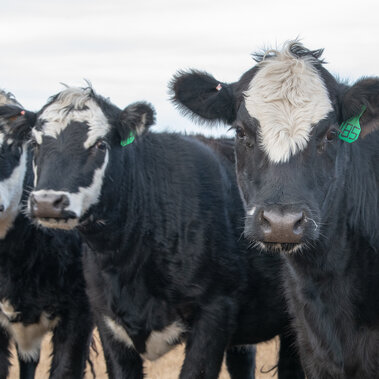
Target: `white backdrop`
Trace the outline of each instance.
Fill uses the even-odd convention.
[[[79,86],[84,85],[83,79],[89,79],[97,92],[109,98],[121,108],[136,100],[148,100],[157,109],[158,125],[155,130],[178,130],[192,132],[202,130],[183,118],[168,101],[167,84],[173,74],[179,69],[192,67],[209,71],[222,81],[234,81],[253,64],[251,53],[265,47],[278,47],[285,41],[299,36],[306,47],[314,49],[323,47],[328,69],[342,78],[352,81],[362,76],[378,75],[379,51],[379,2],[375,0],[362,0],[358,2],[323,0],[314,1],[294,0],[262,0],[258,1],[230,0],[137,0],[133,1],[109,0],[68,0],[64,1],[44,0],[2,0],[0,15],[0,87],[12,92],[26,108],[37,110],[44,104],[49,96],[61,90],[60,82]]]

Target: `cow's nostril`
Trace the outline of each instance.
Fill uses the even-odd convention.
[[[264,210],[261,210],[258,216],[260,224],[264,232],[269,232],[271,228],[271,226],[270,219],[265,217],[265,213]]]
[[[60,196],[56,198],[53,202],[53,206],[56,208],[62,209],[62,210],[69,205],[69,200],[67,196],[65,195],[60,195]]]
[[[0,204],[0,212],[3,212],[5,208],[3,204]]]
[[[303,233],[304,229],[305,220],[305,216],[304,212],[301,212],[301,215],[297,221],[295,222],[294,227],[294,231],[296,234]]]

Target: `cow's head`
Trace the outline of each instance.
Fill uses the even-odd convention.
[[[264,250],[294,252],[323,239],[330,232],[337,233],[333,228],[325,228],[332,216],[337,220],[340,215],[335,213],[337,209],[351,220],[362,220],[362,213],[352,199],[346,186],[356,182],[365,168],[357,166],[357,159],[364,159],[364,151],[368,139],[367,135],[378,128],[379,112],[379,78],[368,78],[360,80],[352,86],[338,83],[324,67],[321,58],[322,50],[310,51],[294,40],[286,44],[281,51],[271,50],[256,56],[257,65],[245,73],[237,82],[229,84],[220,82],[207,73],[197,71],[179,72],[174,78],[171,85],[173,100],[180,109],[194,118],[209,123],[226,123],[236,130],[235,145],[238,181],[246,211],[245,235]],[[366,108],[360,118],[362,131],[357,142],[350,143],[340,140],[340,126],[342,122],[360,114]],[[377,194],[366,194],[366,188],[362,188],[362,193],[356,201],[362,201],[363,196],[373,196],[378,199]],[[375,213],[378,209],[377,199],[373,204]],[[376,186],[371,191],[377,192]]]
[[[12,94],[0,90],[0,189],[0,238],[4,237],[7,231],[12,224],[14,219],[20,211],[22,195],[27,163],[27,154],[26,141],[28,132],[24,125],[28,122],[33,122],[34,117],[33,113],[23,110]]]
[[[114,152],[126,148],[122,146],[132,142],[140,137],[148,127],[154,123],[154,111],[149,104],[141,102],[132,104],[121,110],[104,98],[96,94],[91,87],[86,88],[68,88],[55,96],[47,103],[37,115],[36,122],[32,130],[32,144],[34,148],[33,168],[34,172],[34,190],[29,197],[29,211],[32,217],[41,225],[52,228],[72,229],[85,219],[91,206],[98,204],[107,168]]]

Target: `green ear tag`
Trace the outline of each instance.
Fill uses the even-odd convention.
[[[342,140],[349,143],[355,142],[358,138],[361,131],[361,128],[359,120],[366,109],[368,107],[364,106],[363,106],[361,111],[359,115],[351,118],[348,120],[342,123],[340,129],[340,134],[337,136]]]
[[[132,132],[130,132],[129,137],[125,140],[121,140],[120,144],[121,144],[122,147],[128,146],[127,145],[132,143],[135,139],[135,138]]]

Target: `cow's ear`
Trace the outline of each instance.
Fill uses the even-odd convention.
[[[120,126],[119,131],[121,139],[124,140],[128,139],[131,135],[136,136],[140,136],[146,132],[149,127],[155,123],[155,111],[152,105],[146,102],[136,102],[128,106],[121,112],[120,117]]]
[[[357,82],[347,90],[343,97],[342,112],[343,119],[346,120],[358,115],[365,109],[360,119],[360,124],[362,129],[361,136],[363,138],[367,135],[376,130],[379,130],[379,78],[372,77],[374,78],[368,78],[362,79]]]
[[[232,124],[236,118],[235,101],[235,97],[233,93],[233,89],[231,84],[221,83],[208,73],[192,70],[188,72],[180,71],[174,76],[169,85],[171,95],[171,99],[181,112],[186,115],[190,115],[195,121],[209,123],[221,123]]]
[[[7,134],[9,134],[15,140],[23,142],[29,138],[30,132],[34,125],[36,121],[36,115],[34,112],[28,111],[16,105],[8,105],[10,104],[0,106],[0,124]]]

